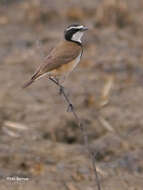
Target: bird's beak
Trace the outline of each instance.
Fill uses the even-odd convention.
[[[84,31],[88,30],[88,27],[84,27],[83,26],[82,31]]]

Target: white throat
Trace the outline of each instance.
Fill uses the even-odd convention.
[[[79,31],[80,32],[76,32],[72,37],[72,40],[78,42],[82,43],[81,42],[81,39],[83,35],[83,32]]]

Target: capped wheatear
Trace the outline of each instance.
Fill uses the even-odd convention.
[[[61,76],[67,76],[75,67],[79,62],[81,58],[83,51],[81,39],[85,31],[89,29],[88,28],[82,25],[77,24],[73,24],[69,26],[68,26],[64,32],[64,40],[61,41],[49,54],[45,59],[44,63],[41,64],[35,73],[28,82],[23,85],[23,89],[27,87],[35,81],[40,78],[46,75],[49,77],[57,78]]]

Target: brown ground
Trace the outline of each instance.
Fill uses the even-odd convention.
[[[58,89],[51,82],[44,78],[38,81],[27,89],[22,90],[21,87],[24,83],[33,73],[43,58],[43,54],[46,55],[62,36],[64,27],[72,23],[83,23],[90,28],[84,38],[84,55],[79,67],[70,75],[65,85],[80,117],[85,124],[89,138],[90,145],[96,154],[97,166],[101,184],[103,190],[143,190],[143,110],[143,67],[143,0],[137,0],[60,0],[20,0],[1,0],[0,3],[0,190],[84,190],[88,190],[97,189],[90,163],[87,153],[83,145],[82,135],[71,113],[66,113],[66,106],[62,98],[58,94]],[[11,176],[16,177],[28,177],[29,181],[12,181],[7,178]],[[106,106],[100,106],[108,101]],[[96,110],[101,107],[100,112]]]

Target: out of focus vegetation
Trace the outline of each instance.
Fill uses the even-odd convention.
[[[79,130],[71,114],[66,112],[66,106],[59,95],[57,90],[53,84],[45,78],[35,82],[32,86],[25,90],[21,90],[21,86],[26,82],[44,58],[59,40],[63,39],[63,32],[66,26],[72,23],[82,23],[89,27],[89,30],[84,37],[84,53],[80,64],[69,77],[65,84],[64,84],[77,111],[82,120],[86,125],[90,143],[92,148],[96,153],[97,167],[103,189],[134,190],[142,190],[143,184],[143,164],[142,159],[143,133],[142,129],[143,121],[143,113],[142,109],[143,105],[143,70],[142,66],[143,60],[143,0],[62,0],[1,0],[0,3],[0,153],[0,190],[45,189],[55,190],[59,189],[78,190],[82,189],[89,190],[96,186],[92,174],[92,170],[89,165],[89,160],[83,147],[83,140]],[[29,181],[24,183],[7,181],[6,176],[17,176],[28,177]]]

